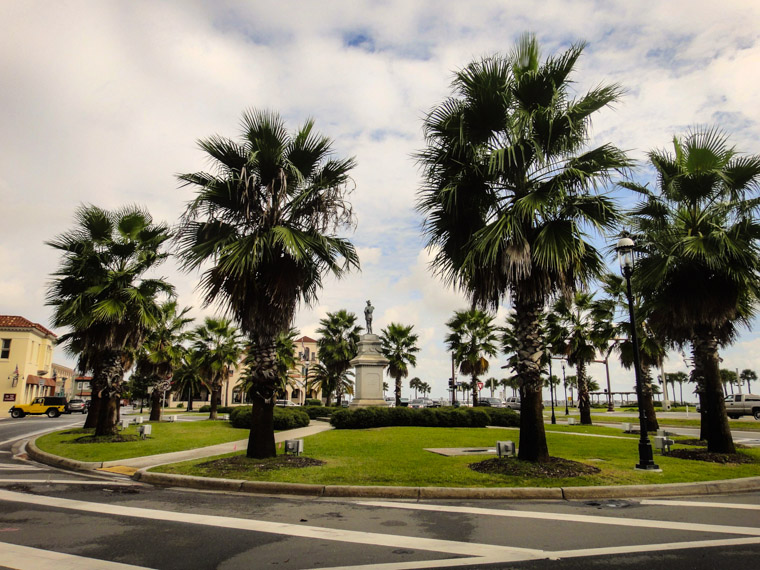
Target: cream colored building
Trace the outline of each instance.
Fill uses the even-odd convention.
[[[316,390],[308,385],[311,377],[309,371],[319,363],[317,355],[317,341],[307,336],[303,336],[295,340],[296,350],[295,356],[296,364],[295,368],[289,372],[289,381],[284,394],[279,394],[276,398],[289,400],[302,406],[307,398],[322,399],[321,390]],[[241,376],[244,369],[241,362],[225,384],[222,391],[221,405],[226,406],[246,403],[246,399],[241,389]]]
[[[0,393],[2,397],[0,404],[0,414],[5,415],[12,406],[31,402],[36,396],[53,396],[59,394],[54,375],[54,366],[52,362],[56,335],[48,329],[21,316],[0,315]]]

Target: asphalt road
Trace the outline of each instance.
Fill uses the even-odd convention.
[[[173,570],[287,568],[356,568],[381,570],[428,568],[624,568],[673,569],[754,568],[760,558],[760,493],[667,500],[531,501],[429,501],[354,500],[261,496],[156,488],[106,473],[80,474],[57,470],[26,460],[18,439],[19,429],[30,433],[81,423],[80,417],[64,416],[60,418],[24,418],[23,422],[0,421],[0,568],[38,569],[121,570],[145,568]]]

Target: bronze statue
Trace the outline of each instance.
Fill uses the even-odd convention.
[[[372,335],[372,317],[374,308],[371,304],[371,300],[367,300],[367,304],[364,310],[366,325],[367,333]]]

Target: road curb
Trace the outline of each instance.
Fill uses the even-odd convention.
[[[136,481],[163,486],[203,490],[212,490],[258,494],[280,494],[317,497],[350,498],[374,498],[420,500],[450,499],[493,500],[575,500],[688,496],[760,491],[760,477],[753,477],[714,481],[645,485],[601,486],[544,488],[517,488],[507,487],[485,488],[330,485],[287,483],[199,477],[153,472],[147,467],[138,470],[131,478]],[[93,471],[113,462],[83,462],[57,456],[40,450],[35,444],[35,438],[27,441],[27,452],[30,458],[48,465],[78,471]]]

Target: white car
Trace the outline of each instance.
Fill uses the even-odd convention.
[[[276,400],[275,405],[275,406],[282,407],[295,407],[298,405],[297,404],[289,400]]]

